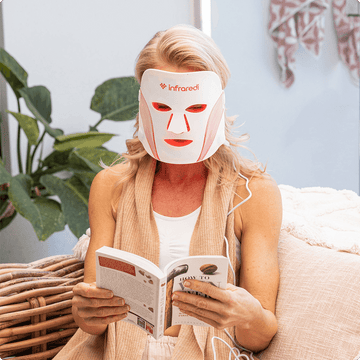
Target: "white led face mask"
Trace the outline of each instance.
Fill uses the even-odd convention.
[[[204,71],[184,73],[179,73],[148,69],[143,73],[139,95],[139,129],[138,136],[146,151],[154,158],[165,163],[178,164],[188,164],[202,161],[213,155],[220,146],[225,143],[225,120],[224,109],[225,97],[219,76],[211,71]]]

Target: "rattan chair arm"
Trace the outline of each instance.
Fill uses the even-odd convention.
[[[48,287],[51,287],[59,285],[68,281],[67,279],[55,278],[46,278],[41,280],[29,281],[29,282],[12,285],[6,288],[0,290],[0,296],[10,295],[9,294],[22,292],[29,289],[36,289]]]
[[[65,300],[67,300],[72,299],[74,295],[72,291],[68,291],[68,292],[63,293],[46,297],[45,298],[46,304],[48,305]]]
[[[20,356],[16,356],[15,360],[40,360],[51,359],[65,346],[63,345],[61,346],[60,346],[42,353]],[[19,350],[13,350],[11,351],[1,352],[0,355],[4,357],[4,359],[11,356],[19,354]]]
[[[19,303],[29,298],[34,297],[42,296],[51,295],[68,292],[69,291],[73,289],[73,286],[60,286],[56,287],[48,287],[39,289],[29,290],[23,293],[10,296],[6,297],[0,298],[0,306],[12,304],[17,303]]]
[[[52,312],[47,314],[47,318],[49,319],[53,317],[61,316],[69,314],[72,314],[72,307],[67,307],[69,308],[66,308],[62,310]]]
[[[2,289],[8,286],[10,286],[21,283],[30,281],[43,280],[46,278],[48,278],[48,276],[46,277],[29,277],[19,278],[11,280],[1,283],[0,284],[0,289]]]
[[[80,328],[79,327],[75,322],[71,322],[71,323],[58,326],[51,329],[51,331],[55,331],[61,329]]]
[[[29,266],[33,268],[37,268],[39,269],[44,268],[53,264],[55,264],[67,259],[75,258],[75,256],[73,255],[55,255],[46,258],[40,259],[31,263],[29,263]]]
[[[74,279],[72,279],[65,283],[59,286],[74,286],[79,283],[84,281],[84,276],[81,276],[81,277]]]
[[[25,317],[33,316],[43,314],[73,306],[72,305],[72,300],[66,300],[61,302],[36,308],[32,309],[24,310],[0,315],[0,322],[9,321],[22,318]]]
[[[63,278],[77,278],[84,275],[84,268],[80,268],[82,269],[73,272],[69,274],[63,276]]]
[[[67,266],[63,268],[58,270],[51,273],[51,276],[61,277],[65,275],[73,273],[73,272],[78,270],[84,268],[84,262],[79,260],[77,260],[77,262]]]
[[[23,268],[29,268],[30,266],[29,264],[17,263],[7,263],[3,264],[0,264],[0,269],[3,270],[1,269],[16,268],[14,269]]]
[[[51,271],[56,271],[63,268],[68,266],[79,262],[80,260],[76,258],[72,257],[73,258],[65,259],[64,259],[57,263],[49,265],[43,268],[44,270]]]
[[[0,325],[0,330],[11,327],[11,326],[22,323],[25,323],[31,320],[31,318],[30,317],[26,317],[26,318],[14,320],[13,321],[1,322]]]
[[[51,272],[43,270],[44,269],[15,269],[10,272],[1,274],[0,277],[0,283],[8,282],[8,281],[19,278],[30,277],[41,277],[46,275],[51,274]]]
[[[0,338],[0,347],[1,349],[1,345],[18,340],[24,339],[25,338],[29,336],[31,334],[22,334],[18,335],[5,338]]]
[[[2,306],[0,308],[0,315],[6,313],[8,313],[16,311],[25,310],[30,308],[30,305],[28,301],[24,302],[10,305]],[[72,291],[66,293],[50,296],[45,298],[46,304],[48,305],[65,300],[72,299],[73,295]]]
[[[26,325],[8,329],[0,330],[0,338],[4,338],[18,335],[23,334],[28,334],[37,331],[58,327],[59,329],[64,327],[64,325],[71,324],[73,323],[73,315],[67,315],[61,317],[50,320],[45,321],[34,325]]]
[[[19,349],[26,348],[46,343],[69,336],[73,335],[77,330],[78,329],[67,329],[62,331],[56,332],[43,336],[14,343],[6,344],[0,346],[0,353],[3,351],[10,351],[15,349]]]

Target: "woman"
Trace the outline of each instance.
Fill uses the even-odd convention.
[[[102,171],[96,176],[91,187],[89,202],[89,216],[91,231],[91,239],[85,262],[85,280],[74,287],[73,316],[81,329],[55,359],[73,359],[86,357],[113,359],[191,359],[212,358],[211,340],[216,336],[234,346],[223,330],[225,327],[242,347],[257,352],[267,347],[277,330],[275,307],[279,278],[277,248],[282,214],[280,193],[276,184],[258,165],[242,158],[231,147],[224,144],[225,139],[235,147],[244,139],[231,137],[230,128],[234,120],[224,115],[224,91],[229,75],[227,64],[212,39],[191,26],[180,25],[156,34],[140,53],[136,66],[136,77],[142,87],[139,94],[140,106],[134,138],[127,141],[128,152],[124,154],[125,162]],[[173,326],[167,329],[163,338],[156,342],[134,326],[122,321],[130,310],[124,299],[114,296],[110,291],[95,287],[95,251],[105,245],[133,252],[149,259],[161,267],[174,258],[174,247],[178,256],[202,254],[226,254],[225,236],[229,246],[229,258],[235,271],[235,280],[230,273],[226,290],[198,281],[191,281],[188,287],[210,295],[210,299],[185,293],[176,293],[172,303],[184,312],[208,323],[212,327]],[[167,224],[175,219],[183,222],[184,233],[163,237],[163,229],[159,217]],[[219,342],[216,346],[217,359],[228,359],[229,350]],[[240,204],[229,216],[228,211]],[[247,177],[252,197],[247,189]]]

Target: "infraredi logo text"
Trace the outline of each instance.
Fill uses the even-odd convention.
[[[178,85],[173,86],[169,84],[170,85],[163,84],[165,83],[160,83],[161,88],[163,89],[168,88],[169,91],[183,91],[181,92],[190,91],[195,91],[199,90],[199,84],[192,86],[182,87]]]

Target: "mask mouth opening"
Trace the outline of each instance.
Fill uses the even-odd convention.
[[[178,139],[164,139],[164,140],[168,145],[176,147],[181,147],[186,146],[192,143],[193,141],[194,140]]]

